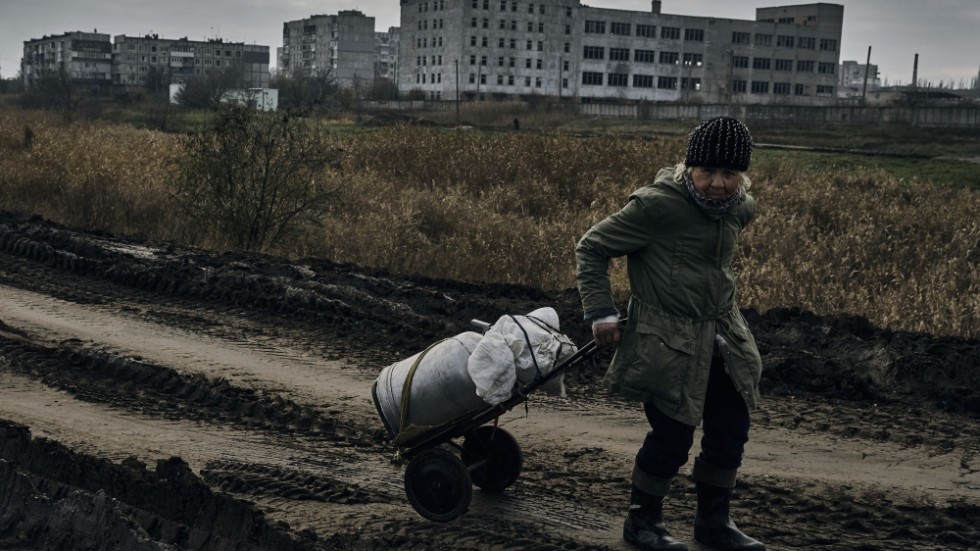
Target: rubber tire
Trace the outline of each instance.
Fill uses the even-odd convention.
[[[420,515],[435,522],[447,522],[458,518],[468,509],[472,496],[472,483],[467,468],[455,454],[444,448],[431,448],[421,452],[409,461],[404,477],[405,489],[409,502]]]
[[[466,434],[461,453],[462,461],[468,468],[485,459],[489,459],[487,463],[470,471],[471,482],[484,491],[497,492],[504,490],[515,482],[519,476],[523,465],[523,456],[517,440],[508,432],[498,427],[488,426],[481,426]]]

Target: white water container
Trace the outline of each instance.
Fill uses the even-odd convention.
[[[384,368],[375,382],[372,389],[373,399],[384,424],[391,435],[397,436],[396,440],[404,440],[459,418],[464,415],[488,406],[477,394],[475,386],[467,370],[467,361],[483,336],[476,332],[465,332],[435,343],[424,351]],[[406,389],[406,381],[411,376],[411,386]],[[407,398],[404,404],[402,398],[407,390]]]

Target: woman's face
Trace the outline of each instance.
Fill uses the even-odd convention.
[[[742,182],[742,172],[728,168],[692,167],[691,176],[694,187],[706,196],[712,199],[721,200],[727,199],[737,192]]]

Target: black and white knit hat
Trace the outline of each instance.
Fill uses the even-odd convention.
[[[717,117],[701,124],[690,133],[684,163],[688,166],[715,167],[746,171],[750,165],[753,143],[751,135],[747,127],[741,122],[736,119],[727,117]]]

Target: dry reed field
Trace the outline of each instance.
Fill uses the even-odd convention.
[[[590,225],[621,207],[633,190],[650,182],[659,169],[681,160],[684,136],[648,137],[615,136],[581,137],[557,132],[498,132],[407,126],[332,133],[330,138],[343,153],[340,165],[327,168],[324,177],[344,184],[325,209],[262,252],[294,258],[319,257],[407,274],[475,282],[507,282],[558,291],[574,287],[574,243]],[[897,177],[880,168],[830,164],[817,170],[791,153],[757,150],[750,173],[759,208],[756,220],[743,237],[738,263],[740,307],[763,311],[777,307],[797,307],[820,314],[858,314],[884,328],[980,338],[980,194],[974,189],[935,182],[927,170],[917,177]],[[67,125],[45,115],[8,109],[0,112],[0,210],[39,215],[70,227],[222,249],[232,241],[205,230],[175,199],[173,178],[183,136],[91,122]],[[624,300],[627,286],[621,265],[614,268],[615,286]]]

